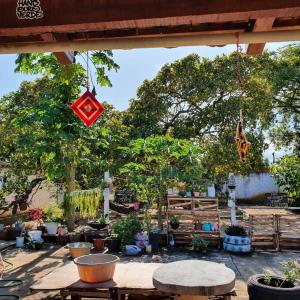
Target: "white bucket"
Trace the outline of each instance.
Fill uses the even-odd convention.
[[[38,242],[41,241],[42,231],[36,230],[34,231],[29,231],[28,234],[32,241],[33,240]]]
[[[50,223],[46,223],[45,226],[46,224],[47,233],[50,235],[56,235],[57,233],[58,227],[58,223],[56,222],[52,222]]]
[[[23,248],[24,246],[24,237],[16,237],[16,247],[19,248]]]

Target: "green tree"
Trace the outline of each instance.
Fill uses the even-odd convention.
[[[279,148],[283,147],[291,149],[300,156],[300,44],[297,45],[290,45],[281,49],[277,52],[273,54],[273,60],[274,62],[271,66],[269,75],[272,85],[272,89],[274,110],[277,116],[274,128],[271,133],[271,138],[274,144]]]
[[[90,128],[86,128],[78,117],[70,110],[70,106],[79,96],[81,92],[87,85],[86,69],[78,62],[65,67],[61,65],[52,54],[32,54],[30,55],[18,55],[16,71],[31,74],[42,74],[42,77],[30,83],[26,82],[22,84],[19,90],[4,97],[0,102],[1,140],[6,147],[1,147],[0,156],[10,161],[13,171],[31,174],[37,174],[41,173],[49,180],[62,185],[66,192],[72,192],[76,187],[93,187],[99,185],[100,178],[99,173],[108,167],[109,144],[111,133],[105,122],[117,114],[109,104],[104,104],[106,109],[99,121]],[[92,53],[90,58],[96,68],[97,82],[101,85],[112,86],[106,74],[106,70],[119,69],[112,59],[112,53],[108,51],[98,51]]]
[[[229,171],[244,173],[259,170],[264,164],[262,154],[267,145],[264,141],[265,132],[269,127],[274,117],[272,107],[272,87],[267,77],[268,71],[266,67],[272,63],[272,59],[268,53],[257,57],[241,56],[241,75],[243,82],[242,86],[237,84],[236,75],[237,71],[236,54],[219,56],[212,60],[200,57],[194,54],[164,66],[153,80],[145,80],[138,90],[136,99],[131,100],[130,107],[125,114],[124,121],[131,129],[131,136],[144,138],[153,134],[164,134],[169,132],[178,138],[196,138],[200,144],[206,145],[208,172],[212,174],[216,171],[223,176]],[[240,110],[243,109],[244,123],[249,139],[253,146],[248,157],[248,164],[238,164],[238,154],[235,148],[235,132]]]
[[[173,186],[177,182],[182,181],[186,182],[189,188],[198,188],[201,183],[201,179],[203,174],[202,161],[202,148],[188,140],[174,138],[169,135],[164,136],[152,136],[145,139],[140,138],[129,142],[128,146],[119,147],[119,163],[120,167],[118,177],[123,178],[122,184],[128,187],[128,189],[135,193],[138,199],[143,202],[150,201],[157,201],[158,207],[158,214],[159,228],[161,225],[161,214],[167,188]]]
[[[300,160],[299,156],[293,155],[288,155],[283,157],[280,161],[271,165],[270,168],[271,173],[274,174],[277,183],[282,189],[288,193],[290,197],[296,198],[300,192]]]

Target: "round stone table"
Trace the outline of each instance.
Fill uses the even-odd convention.
[[[185,260],[166,264],[154,271],[153,278],[153,283],[156,288],[161,291],[178,295],[180,299],[193,300],[208,299],[209,296],[218,295],[223,295],[228,293],[235,287],[235,273],[223,264],[200,260]]]

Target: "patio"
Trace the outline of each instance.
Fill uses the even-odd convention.
[[[254,274],[262,272],[263,267],[279,275],[280,262],[289,259],[295,259],[299,257],[299,252],[287,251],[274,253],[266,251],[256,252],[251,255],[234,255],[221,251],[211,251],[204,255],[193,252],[185,251],[175,251],[170,250],[164,254],[145,255],[134,257],[127,257],[120,254],[121,263],[135,262],[146,263],[167,263],[180,260],[201,259],[225,264],[225,265],[235,271],[237,277],[235,287],[237,296],[232,299],[243,300],[248,300],[247,287],[246,283],[249,277]],[[68,250],[63,247],[55,245],[47,244],[45,250],[36,251],[20,250],[12,248],[5,251],[3,258],[14,264],[14,268],[4,276],[5,279],[12,278],[17,278],[23,280],[23,286],[13,289],[9,291],[21,296],[24,300],[28,299],[32,300],[37,299],[60,299],[60,294],[55,292],[47,293],[40,292],[36,293],[30,292],[29,288],[34,282],[48,274],[57,268],[70,261],[68,257]],[[8,290],[2,289],[0,294],[5,294]]]

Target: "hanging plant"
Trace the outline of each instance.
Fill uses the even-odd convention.
[[[92,218],[96,217],[99,207],[99,203],[103,200],[102,189],[92,189],[88,190],[75,191],[70,193],[65,193],[63,203],[63,208],[65,216],[69,217],[74,215],[76,209],[79,209],[80,217],[85,218],[89,217]]]

